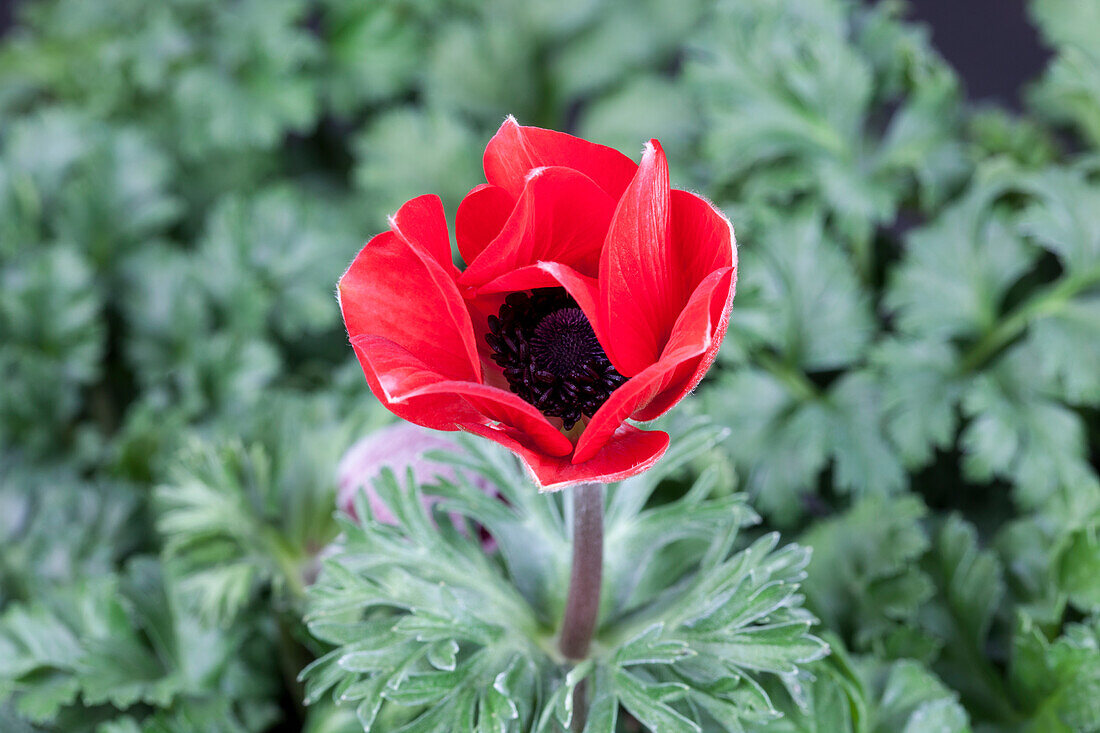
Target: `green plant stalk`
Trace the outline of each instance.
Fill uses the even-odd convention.
[[[982,368],[991,359],[1018,338],[1033,321],[1059,312],[1070,300],[1083,291],[1100,283],[1100,268],[1065,276],[1049,289],[1033,297],[1021,305],[1006,319],[1002,321],[975,344],[960,363],[959,374],[970,374]]]
[[[311,655],[295,638],[292,629],[300,620],[301,607],[305,600],[306,584],[303,575],[305,556],[274,528],[268,528],[265,537],[269,555],[273,560],[277,591],[283,594],[282,602],[286,605],[275,616],[277,631],[276,644],[278,664],[285,688],[291,695],[299,722],[304,721],[306,717],[304,685],[298,680],[298,674],[310,661]]]
[[[578,661],[586,657],[595,628],[599,607],[603,559],[603,486],[597,483],[584,483],[573,488],[573,544],[572,567],[566,606],[561,627],[559,647],[563,655],[568,659]]]
[[[301,552],[275,530],[271,529],[267,533],[266,537],[269,556],[273,558],[275,577],[280,578],[289,594],[292,605],[301,603],[305,596],[306,587],[303,575],[303,571],[305,560]]]
[[[801,370],[786,362],[782,361],[767,351],[761,351],[756,357],[757,363],[784,384],[791,393],[801,401],[810,402],[817,400],[820,395],[819,391]]]
[[[299,672],[312,661],[312,655],[294,637],[292,626],[299,622],[299,617],[292,612],[276,614],[278,662],[284,686],[291,696],[299,722],[307,718],[304,683],[299,680]]]
[[[578,661],[587,657],[596,626],[600,602],[603,559],[603,485],[596,483],[584,483],[573,488],[573,545],[572,566],[568,593],[559,640],[559,649],[566,659]],[[582,731],[586,721],[587,694],[586,685],[583,681],[574,689],[573,731]]]

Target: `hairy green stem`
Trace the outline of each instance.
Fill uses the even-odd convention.
[[[572,567],[568,595],[559,638],[559,649],[565,658],[576,661],[584,659],[587,655],[596,626],[600,602],[603,559],[603,485],[596,483],[579,484],[573,490],[573,544]],[[583,681],[574,689],[573,731],[582,731],[587,717],[587,692]]]
[[[565,658],[580,661],[586,657],[595,628],[599,608],[603,559],[603,486],[597,482],[577,485],[573,490],[573,545],[572,568],[566,607],[561,628],[559,647]]]

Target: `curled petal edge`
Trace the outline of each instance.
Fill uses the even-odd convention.
[[[382,336],[401,345],[434,369],[448,374],[450,378],[480,379],[481,366],[470,316],[454,278],[427,248],[390,230],[375,236],[364,245],[337,283],[337,298],[345,325],[352,339],[364,335]],[[391,284],[382,288],[374,272],[380,267],[393,268],[392,276],[419,279],[432,289],[418,293],[406,289],[398,289]],[[422,317],[429,296],[436,316],[433,320]]]
[[[715,331],[712,321],[712,302],[715,291],[721,291],[724,285],[732,276],[732,268],[724,268],[713,273],[701,283],[680,316],[672,337],[658,361],[630,379],[616,390],[589,421],[578,441],[574,455],[574,461],[581,462],[588,460],[600,450],[623,421],[638,413],[677,382],[679,374],[685,366],[693,373],[699,358],[712,353]]]
[[[736,268],[727,268],[722,272],[728,272],[729,284],[725,293],[721,293],[721,283],[715,288],[710,300],[709,347],[695,360],[694,367],[684,379],[669,379],[669,386],[656,395],[648,403],[637,408],[631,417],[636,420],[644,422],[655,419],[668,411],[698,386],[716,358],[727,331],[735,292],[736,276]],[[681,327],[679,321],[674,328],[673,335],[674,340]],[[698,290],[703,290],[706,286],[705,280]]]
[[[542,492],[558,491],[570,485],[587,482],[609,483],[623,480],[644,472],[653,466],[664,454],[670,443],[669,435],[662,431],[647,431],[625,423],[616,432],[614,437],[590,460],[582,463],[573,463],[569,457],[548,456],[532,449],[514,429],[484,425],[462,425],[461,429],[493,441],[511,450],[520,457]]]
[[[483,167],[488,182],[503,188],[518,198],[528,171],[534,168],[553,165],[569,167],[584,173],[595,181],[613,198],[618,199],[629,183],[637,166],[631,159],[615,149],[557,131],[519,125],[515,118],[509,115],[487,145],[483,155]]]
[[[559,431],[537,409],[514,394],[485,384],[449,379],[433,371],[397,344],[382,337],[364,335],[351,340],[375,394],[394,414],[415,423],[446,430],[455,430],[462,425],[474,423],[500,422],[525,435],[540,450],[554,456],[567,456],[573,451],[572,443]],[[440,420],[433,414],[424,414],[425,409],[444,411],[447,416]],[[432,403],[421,402],[431,399]]]

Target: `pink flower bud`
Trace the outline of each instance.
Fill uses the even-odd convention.
[[[396,518],[388,506],[382,501],[374,487],[374,482],[386,468],[391,469],[403,484],[407,471],[411,469],[416,482],[422,484],[436,483],[440,479],[458,483],[462,474],[488,495],[497,496],[498,492],[493,484],[481,476],[449,464],[427,458],[425,454],[432,451],[464,452],[460,445],[436,432],[410,423],[397,423],[373,432],[355,443],[343,456],[337,470],[338,489],[337,507],[355,518],[354,498],[358,491],[365,491],[372,514],[377,521],[388,524],[397,524]],[[426,508],[439,501],[439,497],[424,496]],[[482,545],[491,550],[493,543],[488,538]]]

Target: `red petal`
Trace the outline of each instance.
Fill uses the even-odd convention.
[[[597,274],[603,242],[616,203],[587,176],[573,169],[561,167],[549,167],[532,171],[520,198],[500,233],[467,267],[458,280],[464,285],[478,287],[518,268],[545,261],[566,264],[584,274],[593,276]]]
[[[630,182],[636,167],[630,159],[614,149],[562,133],[535,127],[521,127],[513,117],[509,116],[488,144],[482,159],[487,181],[505,189],[514,197],[518,197],[523,189],[528,170],[546,166],[563,166],[575,169],[585,174],[617,200]]]
[[[678,264],[674,259],[669,236],[669,189],[667,161],[659,144],[652,140],[647,146],[636,175],[620,201],[608,233],[600,265],[601,303],[603,320],[611,329],[609,358],[623,376],[633,376],[657,361],[683,303],[673,285],[679,285]]]
[[[598,320],[598,300],[599,292],[598,281],[593,277],[586,276],[561,263],[549,262],[541,262],[534,265],[519,268],[493,280],[478,289],[479,296],[483,294],[505,293],[540,287],[563,287],[578,304],[595,327]]]
[[[657,361],[667,344],[677,319],[701,281],[717,269],[734,266],[733,231],[724,216],[703,199],[687,192],[669,190],[667,162],[659,144],[654,139],[647,147],[637,174],[620,202],[610,229],[600,264],[601,311],[604,322],[609,324],[610,358],[621,374],[633,376]]]
[[[437,394],[458,394],[483,415],[520,433],[539,450],[553,456],[569,456],[574,446],[539,410],[513,393],[491,386],[469,382],[442,381],[434,384],[427,384],[413,392],[410,396]]]
[[[543,266],[550,263],[544,263],[517,268],[495,279],[477,289],[478,295],[499,294],[538,288],[558,287],[559,283],[554,276],[546,271]]]
[[[699,343],[684,344],[620,386],[600,408],[587,424],[577,444],[573,460],[577,462],[584,462],[596,455],[634,412],[647,404],[670,385],[680,366],[686,362],[693,362],[711,346],[708,338]]]
[[[405,203],[389,221],[392,230],[407,242],[424,248],[445,271],[458,273],[454,266],[446,220],[442,202],[438,196],[429,194],[412,199]]]
[[[456,395],[434,394],[410,398],[407,394],[445,379],[396,343],[382,337],[370,336],[359,336],[352,339],[353,347],[362,367],[371,390],[384,406],[400,418],[425,427],[441,430],[456,430],[460,426],[485,420],[469,403]]]
[[[604,345],[604,339],[601,335],[602,325],[598,310],[600,292],[598,282],[595,278],[589,277],[577,272],[568,266],[559,263],[543,262],[538,267],[550,276],[568,292],[588,318],[593,327],[600,342]]]
[[[589,421],[577,444],[573,460],[584,461],[594,455],[628,417],[648,419],[665,411],[686,394],[695,383],[687,384],[688,379],[700,378],[716,354],[715,334],[719,329],[724,332],[724,325],[713,321],[716,301],[721,304],[717,315],[724,319],[724,308],[732,296],[733,268],[724,268],[713,273],[700,284],[674,326],[673,333],[659,360],[616,390]]]
[[[737,259],[733,227],[725,215],[705,199],[689,192],[673,189],[670,198],[671,209],[670,228],[671,246],[680,265],[678,269],[682,279],[681,293],[692,294],[700,282],[711,273],[721,268],[736,267]]]
[[[494,441],[508,448],[520,456],[544,491],[559,490],[571,484],[593,481],[607,483],[623,480],[648,470],[662,457],[669,444],[669,434],[659,431],[644,431],[629,425],[623,425],[611,440],[591,459],[582,463],[572,463],[568,457],[553,457],[532,449],[516,431],[480,425],[466,425],[463,429]]]
[[[666,380],[668,385],[646,404],[641,405],[630,415],[634,420],[643,421],[655,419],[666,412],[697,386],[714,361],[727,329],[734,292],[735,271],[731,268],[724,268],[713,273],[699,285],[675,326],[664,354],[670,354],[693,341],[708,344],[700,357],[683,361]]]
[[[455,220],[456,241],[464,262],[470,263],[497,237],[515,205],[515,198],[502,188],[488,184],[481,184],[469,192],[458,207]]]
[[[487,419],[499,422],[523,434],[531,444],[550,455],[563,456],[572,452],[572,443],[546,419],[537,409],[514,394],[488,385],[447,379],[433,371],[398,345],[384,338],[372,336],[354,338],[352,342],[376,395],[394,413],[412,422],[440,429],[455,429],[455,424],[485,423]],[[428,408],[443,410],[444,417],[440,418],[427,411]]]
[[[713,362],[726,332],[735,290],[737,257],[733,227],[725,216],[705,199],[685,191],[671,190],[671,236],[673,249],[682,263],[682,286],[696,300],[706,288],[707,277],[715,277],[714,273],[732,270],[729,276],[714,282],[709,296],[710,306],[709,322],[714,326],[709,335],[711,345],[707,352],[693,364],[685,362],[670,380],[671,386],[632,415],[633,419],[643,421],[655,419],[673,406],[697,385]],[[697,326],[691,326],[692,317],[701,324],[701,315],[691,316],[692,309],[690,300],[673,328],[665,353],[675,348],[674,343],[698,337]]]
[[[480,365],[470,318],[452,275],[439,264],[428,248],[409,242],[391,231],[376,236],[365,245],[340,280],[338,287],[338,298],[348,332],[353,339],[362,335],[380,336],[396,343],[434,371],[448,378],[475,381],[480,379]]]

